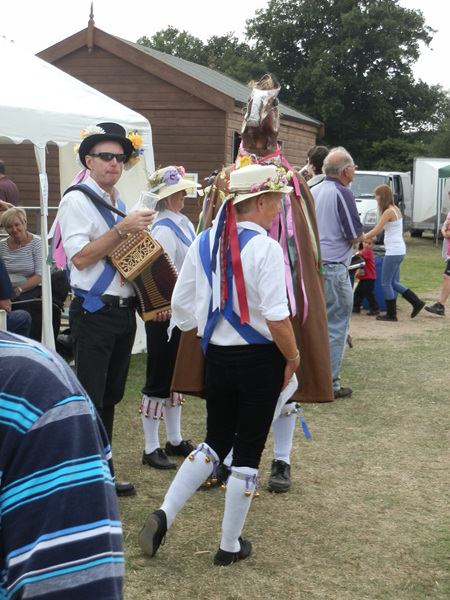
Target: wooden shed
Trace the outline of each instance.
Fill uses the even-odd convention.
[[[39,57],[146,117],[151,123],[156,166],[183,165],[188,173],[197,174],[199,183],[213,171],[232,162],[237,151],[244,110],[250,93],[245,85],[217,71],[113,36],[95,27],[92,15],[87,28],[39,53]],[[292,165],[304,165],[308,148],[315,144],[316,136],[323,133],[323,123],[280,103],[281,123],[279,138],[286,157]],[[185,211],[190,219],[196,223],[198,216],[198,200],[188,199]],[[9,172],[14,180],[13,164]]]

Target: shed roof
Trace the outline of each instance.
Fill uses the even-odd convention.
[[[237,80],[214,69],[185,60],[127,40],[114,36],[119,40],[136,48],[148,54],[155,59],[160,61],[178,70],[234,99],[235,104],[239,106],[246,106],[249,96],[249,88],[245,85]],[[296,121],[320,128],[323,123],[280,102],[279,107],[279,111],[282,117],[291,120]]]

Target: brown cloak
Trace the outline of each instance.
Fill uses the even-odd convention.
[[[306,182],[299,173],[295,172],[300,185],[301,197],[296,196],[295,189],[291,194],[292,217],[296,230],[300,250],[303,279],[308,303],[308,312],[306,322],[301,326],[302,315],[305,308],[303,294],[296,293],[297,315],[291,319],[301,356],[300,366],[296,374],[299,382],[299,388],[291,399],[298,402],[330,402],[334,400],[331,369],[327,320],[323,281],[323,277],[320,273],[319,239],[315,215],[314,201]],[[203,397],[203,354],[195,330],[182,333],[172,381],[171,389],[191,395]],[[227,167],[225,171],[216,176],[209,195],[208,205],[203,218],[203,229],[209,227],[225,197],[226,178],[225,174],[230,172],[234,167]],[[297,273],[297,288],[301,289],[300,273]]]

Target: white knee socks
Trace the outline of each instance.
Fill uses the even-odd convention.
[[[168,441],[175,446],[179,445],[182,441],[180,422],[181,420],[181,394],[174,393],[172,397],[164,399],[156,397],[143,396],[141,407],[141,413],[145,439],[145,452],[148,454],[160,447],[159,438],[159,426],[160,420],[164,420],[166,429],[166,436]]]
[[[272,427],[274,439],[274,459],[283,461],[290,465],[290,455],[296,423],[296,419],[297,415],[295,411],[295,403],[290,403],[285,406],[280,415],[272,424]]]
[[[197,489],[209,476],[213,471],[214,464],[218,464],[219,460],[214,451],[207,445],[203,443],[186,458],[179,469],[164,499],[161,509],[165,512],[167,519],[167,527],[169,528],[175,517],[190,497]]]
[[[160,398],[151,397],[144,395],[142,400],[141,409],[142,422],[144,430],[145,440],[145,453],[148,454],[154,451],[155,449],[160,447],[158,434],[160,421],[162,418],[162,412],[164,400]]]
[[[232,472],[227,483],[225,501],[225,507],[222,525],[222,538],[220,544],[220,549],[230,552],[238,552],[240,549],[240,544],[238,540],[242,532],[246,518],[254,493],[258,473],[257,469],[246,467],[232,467]]]
[[[182,395],[176,392],[172,393],[170,398],[165,399],[164,414],[164,419],[166,430],[167,441],[171,443],[172,445],[177,446],[182,442],[181,429],[181,424]]]

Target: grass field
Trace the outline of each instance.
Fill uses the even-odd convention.
[[[145,374],[145,355],[133,355],[126,395],[118,409],[113,449],[118,478],[131,478],[138,491],[137,497],[120,500],[126,558],[125,599],[191,600],[195,598],[225,600],[286,599],[327,600],[447,600],[450,596],[449,457],[448,328],[446,319],[423,313],[413,320],[409,319],[410,306],[399,301],[399,324],[377,322],[362,314],[350,324],[355,346],[346,352],[342,371],[343,383],[355,389],[352,398],[323,405],[304,405],[302,411],[312,436],[308,441],[298,425],[291,457],[293,490],[280,496],[265,491],[273,453],[273,440],[270,434],[261,465],[261,496],[253,501],[244,531],[255,547],[250,559],[227,568],[214,567],[211,561],[220,540],[224,493],[221,489],[195,493],[176,519],[167,536],[166,543],[152,560],[141,553],[137,543],[138,533],[148,512],[158,508],[175,472],[156,471],[142,465],[143,433],[138,411]],[[408,252],[401,270],[401,280],[430,302],[436,299],[441,284],[443,265],[439,249],[430,238],[408,238]],[[205,418],[204,401],[188,397],[182,414],[183,435],[199,443],[204,436]],[[161,446],[166,442],[163,423],[160,429]]]

